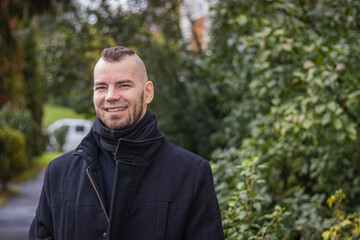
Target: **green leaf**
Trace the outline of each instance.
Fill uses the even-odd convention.
[[[360,95],[360,90],[357,90],[353,92],[348,95],[348,99],[355,99],[359,97]]]
[[[275,30],[273,34],[276,36],[284,35],[285,34],[285,30],[283,29],[279,29]]]
[[[304,69],[309,69],[315,66],[315,65],[312,61],[308,60],[306,60],[303,65]]]
[[[333,123],[334,126],[336,130],[340,130],[343,126],[342,122],[340,118],[336,118]]]
[[[337,104],[333,101],[329,102],[327,105],[328,109],[334,112],[335,112],[337,108]]]
[[[357,133],[356,124],[354,123],[350,124],[349,123],[346,127],[346,130],[348,134],[348,136],[351,140],[355,141],[357,138]]]
[[[322,236],[323,240],[328,240],[330,237],[332,233],[332,231],[330,230],[326,230],[328,231],[324,231],[322,234]]]
[[[350,220],[346,219],[345,220],[341,222],[340,226],[343,227],[345,227],[353,224],[352,223]]]
[[[247,15],[240,14],[242,15],[238,15],[235,20],[237,24],[241,25],[245,25],[248,21],[247,17],[245,16]]]
[[[326,106],[323,104],[319,104],[321,105],[316,105],[315,108],[315,113],[320,114],[326,109]]]
[[[254,210],[255,208],[257,212],[261,212],[262,208],[262,206],[260,202],[256,202],[253,204]]]
[[[321,123],[323,126],[328,124],[329,122],[330,124],[331,118],[331,113],[327,112],[327,114],[326,112],[324,116],[323,114],[323,117],[321,121]]]

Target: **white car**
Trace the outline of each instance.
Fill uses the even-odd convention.
[[[49,141],[48,150],[52,151],[56,150],[66,152],[70,151],[76,148],[81,141],[87,134],[90,130],[92,126],[92,122],[90,120],[80,119],[60,119],[52,124],[47,128],[47,132],[49,136]],[[54,132],[64,126],[68,129],[67,130],[62,148],[61,147],[55,137]]]

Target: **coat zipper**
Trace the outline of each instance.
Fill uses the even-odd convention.
[[[91,176],[89,172],[89,169],[86,169],[86,172],[89,179],[94,189],[99,200],[105,215],[107,221],[109,224],[109,218],[104,206],[103,201],[102,201],[98,191]]]

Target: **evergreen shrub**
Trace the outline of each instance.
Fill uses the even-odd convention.
[[[57,144],[57,151],[62,152],[63,150],[63,146],[65,143],[66,137],[68,130],[69,127],[67,126],[61,126],[61,127],[55,130],[53,134],[56,140]]]
[[[25,136],[19,131],[10,128],[3,125],[0,129],[0,180],[2,184],[3,189],[7,189],[7,184],[9,180],[26,169],[28,164],[28,161],[25,152]]]
[[[9,102],[3,106],[0,111],[0,126],[6,126],[13,129],[17,130],[24,134],[26,143],[26,147],[25,150],[27,158],[31,161],[32,157],[37,155],[43,152],[43,136],[39,136],[39,127],[34,120],[30,111],[26,109],[22,109],[20,105],[16,103]]]

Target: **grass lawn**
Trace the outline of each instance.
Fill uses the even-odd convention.
[[[28,181],[37,176],[37,174],[47,166],[50,161],[57,157],[61,155],[63,153],[56,152],[52,152],[50,153],[45,153],[40,156],[34,158],[31,165],[30,166],[26,171],[19,175],[13,178],[12,182],[17,183],[23,183]]]
[[[50,124],[60,119],[65,118],[87,119],[85,115],[76,113],[75,111],[70,108],[48,104],[44,104],[43,126],[44,128],[48,127]]]

